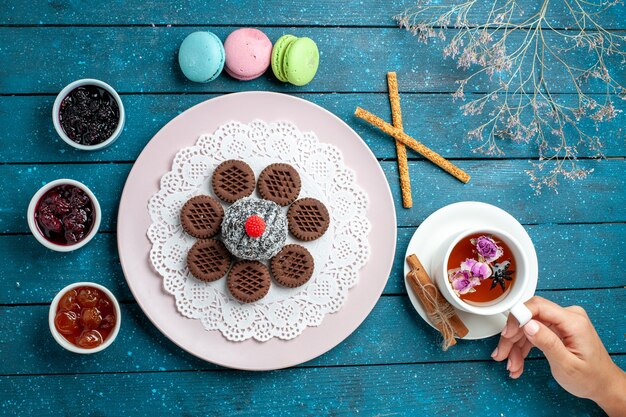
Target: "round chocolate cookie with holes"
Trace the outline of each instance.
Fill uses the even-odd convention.
[[[306,283],[312,276],[314,269],[314,259],[308,250],[303,246],[296,244],[290,244],[285,246],[276,256],[272,258],[270,265],[271,272],[275,280],[280,284],[286,287],[293,288],[298,287]]]
[[[303,198],[294,202],[289,208],[288,213],[289,230],[293,236],[302,241],[309,241],[317,239],[325,233],[329,226],[330,220],[330,216],[326,207],[321,201],[313,198]]]
[[[218,198],[227,203],[233,203],[239,199],[245,197],[250,196],[253,192],[255,188],[255,178],[254,173],[248,164],[239,160],[227,160],[216,167],[212,177],[212,188]]]
[[[234,264],[228,275],[227,284],[229,291],[234,298],[244,303],[248,303],[256,301],[264,297],[268,292],[270,288],[270,274],[268,269],[263,263],[256,261],[240,261]]]
[[[217,280],[226,275],[231,263],[231,255],[220,240],[212,239],[203,239],[196,242],[189,251],[187,257],[187,265],[193,276],[200,280],[209,282]]]
[[[181,224],[185,232],[196,238],[205,239],[212,237],[219,232],[224,214],[224,210],[218,200],[207,195],[199,195],[193,197],[184,204],[181,210]]]
[[[276,163],[268,166],[263,170],[259,176],[258,183],[258,189],[262,198],[272,201],[282,206],[286,206],[294,202],[297,198],[301,189],[301,180],[299,174],[291,165],[283,163]]]
[[[238,200],[227,209],[221,227],[222,239],[227,249],[236,257],[247,260],[268,260],[278,253],[285,243],[287,236],[287,219],[285,214],[276,203],[270,201],[251,197]]]

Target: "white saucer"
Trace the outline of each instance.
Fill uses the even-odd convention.
[[[519,241],[528,256],[530,280],[529,285],[523,297],[524,302],[533,296],[537,285],[538,271],[538,264],[536,252],[530,237],[522,225],[507,212],[495,206],[480,202],[459,202],[444,207],[431,214],[416,230],[408,246],[405,257],[414,253],[419,259],[430,276],[436,260],[445,255],[443,253],[456,235],[470,228],[489,227],[500,228],[506,231]],[[507,317],[504,313],[491,316],[481,316],[457,310],[459,316],[468,328],[469,332],[463,339],[473,340],[486,338],[500,333],[506,322]],[[425,321],[434,327],[427,315],[421,303],[413,293],[406,280],[406,276],[409,271],[408,265],[405,260],[404,268],[405,284],[408,295],[415,309]]]

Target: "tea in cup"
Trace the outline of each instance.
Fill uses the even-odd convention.
[[[469,229],[455,237],[447,248],[444,257],[434,269],[438,286],[443,295],[454,307],[467,312],[480,315],[492,315],[509,312],[515,316],[521,327],[532,318],[532,314],[524,304],[522,299],[531,280],[529,275],[528,260],[526,255],[518,241],[503,230],[486,228]]]

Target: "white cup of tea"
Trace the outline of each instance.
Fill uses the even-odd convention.
[[[516,239],[501,229],[489,228],[472,228],[464,231],[454,238],[446,249],[443,258],[436,261],[433,269],[437,285],[444,297],[456,308],[474,314],[487,316],[510,313],[519,321],[520,327],[526,324],[532,317],[532,313],[524,304],[523,298],[531,281],[528,258],[521,245]],[[482,302],[462,300],[455,291],[448,277],[448,262],[455,247],[465,239],[469,239],[476,235],[491,236],[495,241],[504,243],[510,251],[508,255],[515,260],[515,267],[513,280],[506,290],[493,300]],[[502,259],[507,259],[507,254],[503,253]],[[481,285],[487,285],[484,281]]]

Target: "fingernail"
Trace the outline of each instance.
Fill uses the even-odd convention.
[[[498,348],[497,346],[491,354],[491,357],[494,358],[497,356],[498,352]]]
[[[510,358],[507,362],[507,365],[506,370],[509,371],[511,366],[511,361]]]
[[[506,336],[508,326],[505,326],[501,333],[502,336]]]
[[[530,336],[534,336],[539,330],[539,324],[534,320],[530,320],[524,327],[524,331]]]

